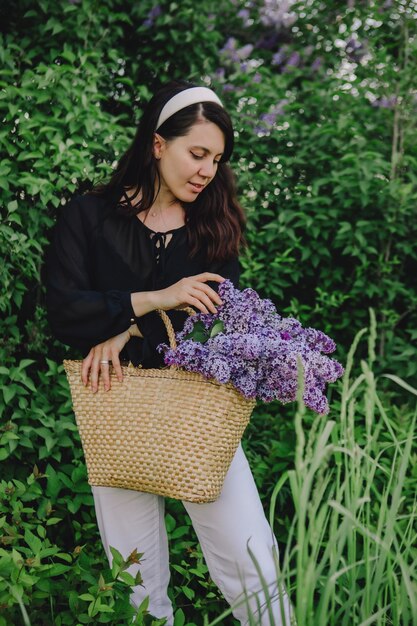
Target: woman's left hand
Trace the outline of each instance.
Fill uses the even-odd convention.
[[[104,384],[104,388],[107,392],[111,387],[110,378],[110,366],[113,366],[119,381],[122,382],[123,378],[119,355],[122,350],[132,335],[128,329],[122,333],[109,339],[108,340],[93,347],[82,363],[81,378],[86,387],[90,381],[92,391],[97,393],[99,380],[99,376],[101,376]]]

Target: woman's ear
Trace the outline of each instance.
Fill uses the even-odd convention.
[[[153,152],[154,157],[158,160],[161,158],[164,149],[166,144],[166,140],[161,136],[157,133],[154,133]]]

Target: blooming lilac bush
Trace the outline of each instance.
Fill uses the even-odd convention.
[[[237,289],[228,279],[219,285],[219,294],[223,302],[216,314],[206,314],[200,313],[188,318],[182,331],[176,334],[177,348],[173,349],[163,343],[157,348],[164,353],[165,365],[177,366],[186,370],[200,373],[221,383],[231,383],[248,399],[258,398],[267,402],[277,399],[284,403],[296,400],[298,377],[297,359],[301,357],[304,373],[304,392],[303,399],[306,405],[314,411],[321,414],[327,413],[329,409],[327,400],[324,394],[326,383],[336,381],[343,373],[343,368],[337,361],[325,355],[335,350],[335,342],[322,332],[313,328],[303,328],[298,319],[281,317],[270,300],[260,298],[256,291],[249,288],[242,291]]]

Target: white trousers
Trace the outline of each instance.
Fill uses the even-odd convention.
[[[290,626],[290,603],[284,589],[278,594],[276,568],[277,544],[265,516],[250,468],[240,445],[226,476],[221,496],[213,503],[199,504],[183,502],[192,522],[200,543],[211,577],[233,609],[233,615],[243,625],[248,624],[250,612],[255,616],[260,626]],[[168,617],[167,626],[173,626],[173,609],[167,593],[170,575],[169,570],[168,542],[164,519],[164,498],[156,495],[109,487],[92,487],[98,523],[103,545],[111,563],[110,545],[114,547],[126,558],[135,548],[144,555],[141,565],[133,565],[127,570],[134,575],[140,568],[144,586],[135,587],[130,601],[136,608],[148,594],[150,599],[149,612],[156,617]],[[257,569],[247,550],[247,544],[255,556],[272,599],[272,611],[265,606],[265,596]],[[284,605],[285,619],[281,618],[280,604]],[[245,589],[250,602],[243,601]],[[273,545],[276,551],[274,560]]]

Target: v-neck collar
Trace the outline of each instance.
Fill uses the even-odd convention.
[[[156,231],[150,228],[136,215],[135,217],[146,230],[153,234],[164,235],[169,234],[173,234],[186,228],[185,224],[179,227],[170,230],[164,231]]]

